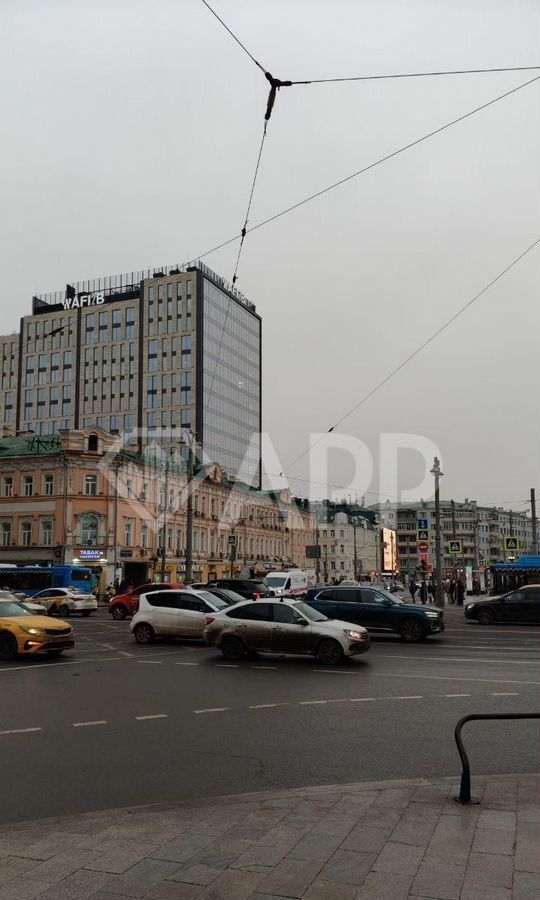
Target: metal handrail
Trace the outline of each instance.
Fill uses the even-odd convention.
[[[455,798],[456,802],[463,804],[476,804],[480,802],[471,799],[471,785],[470,764],[461,736],[461,731],[464,724],[469,721],[476,720],[529,719],[540,719],[540,713],[516,713],[512,714],[473,714],[467,715],[461,718],[456,725],[454,734],[457,747],[462,763],[462,770],[459,796]]]

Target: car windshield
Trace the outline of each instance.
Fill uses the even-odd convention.
[[[203,599],[209,602],[218,609],[225,608],[233,604],[209,592],[205,591],[197,591],[197,595]],[[245,598],[241,598],[242,600]]]
[[[229,600],[232,605],[237,603],[244,602],[245,598],[239,594],[232,590],[223,588],[219,589],[221,595],[223,595]]]
[[[307,618],[312,621],[317,622],[328,620],[328,617],[311,607],[301,602],[299,602],[294,604],[294,608],[303,615]]]
[[[287,581],[287,576],[267,576],[264,581],[267,587],[271,587],[276,588],[284,587]]]
[[[0,604],[0,617],[8,617],[29,616],[29,611],[20,604],[7,601],[2,601]]]

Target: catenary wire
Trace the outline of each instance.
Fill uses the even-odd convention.
[[[395,376],[400,371],[417,356],[481,297],[523,259],[529,253],[540,244],[540,236],[516,257],[473,297],[469,300],[455,313],[447,320],[404,360],[366,394],[343,415],[324,433],[305,450],[289,463],[287,468],[291,468],[324,439],[326,435],[332,432],[366,402]]]
[[[229,34],[255,64],[264,74],[267,73],[265,69],[231,29],[227,25],[224,21],[210,5],[206,0],[202,0],[203,3],[207,8],[221,24]]]
[[[534,78],[498,96],[476,108],[449,122],[394,151],[316,192],[246,229],[247,235],[269,224],[340,186],[388,161],[406,151],[428,140],[436,135],[476,114],[535,82],[540,81],[540,76],[535,76]],[[189,265],[193,259],[202,259],[228,246],[241,238],[241,232],[209,249],[185,262],[184,266]]]
[[[371,75],[366,75],[346,77],[336,77],[302,80],[295,80],[291,81],[291,85],[301,85],[348,82],[381,80],[430,77],[474,74],[497,73],[540,70],[540,66],[518,66],[516,67],[502,67],[436,71]]]

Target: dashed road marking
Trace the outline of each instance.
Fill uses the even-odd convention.
[[[467,693],[462,693],[458,694],[449,694],[443,695],[447,698],[459,698],[470,697],[471,695]]]
[[[392,698],[388,698],[388,699],[409,700],[423,699],[425,698],[421,695],[404,695],[400,696],[397,696]]]
[[[366,702],[373,701],[377,698],[371,697],[362,697],[360,698],[350,698],[350,702]]]
[[[88,721],[78,722],[72,723],[74,727],[82,727],[99,726],[108,724],[106,720],[96,720],[94,721]]]
[[[539,686],[540,682],[509,679],[479,678],[473,678],[462,676],[449,675],[445,676],[427,675],[404,673],[400,673],[378,672],[379,677],[387,677],[414,678],[426,680],[439,680],[462,681],[469,683],[485,683],[518,684],[530,686]]]
[[[219,712],[227,711],[229,708],[225,707],[221,708],[211,708],[194,710],[193,712],[196,714],[214,713]]]
[[[313,705],[326,704],[328,700],[312,700],[310,701],[301,701],[300,700],[299,705]]]
[[[537,662],[533,660],[501,659],[468,658],[460,656],[456,657],[447,657],[439,656],[435,657],[423,656],[408,656],[393,654],[385,654],[385,658],[392,658],[414,660],[414,662],[425,661],[448,662],[462,662],[495,664],[532,665],[537,665]]]
[[[357,675],[362,673],[359,672],[333,669],[327,668],[329,669],[314,669],[311,671],[315,672],[327,674],[344,674],[348,675],[352,674]]]
[[[115,651],[122,656],[130,658],[134,657],[134,654],[126,651],[121,650],[111,644],[107,644],[103,643],[101,646],[107,650]]]
[[[249,709],[259,709],[274,708],[282,706],[289,705],[288,703],[266,703],[268,704],[263,704],[253,705],[249,706]]]
[[[494,692],[493,691],[492,696],[519,696],[519,692]]]
[[[0,731],[0,735],[21,734],[36,732],[41,732],[43,728],[39,727],[32,727],[30,728],[16,729]]]
[[[159,665],[163,664],[162,661],[156,660],[139,660],[137,661],[141,664],[159,664]]]
[[[154,714],[152,715],[137,716],[134,718],[138,721],[152,720],[159,719],[163,719],[168,718],[168,714]]]
[[[176,662],[175,665],[194,667],[199,666],[199,663],[191,662]]]
[[[239,668],[239,664],[221,664],[217,663],[219,664],[214,664],[214,668]],[[199,664],[194,664],[197,665]]]
[[[260,666],[251,666],[252,671],[253,670],[277,670],[277,667],[273,666],[264,666],[258,665]]]

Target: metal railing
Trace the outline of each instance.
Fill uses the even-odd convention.
[[[456,802],[463,804],[476,804],[481,801],[471,800],[471,784],[470,763],[462,740],[461,733],[463,727],[466,722],[476,720],[495,720],[530,719],[540,719],[540,713],[515,713],[513,714],[473,714],[467,715],[461,718],[456,725],[454,734],[457,747],[462,763],[462,770],[459,796],[455,798]]]

